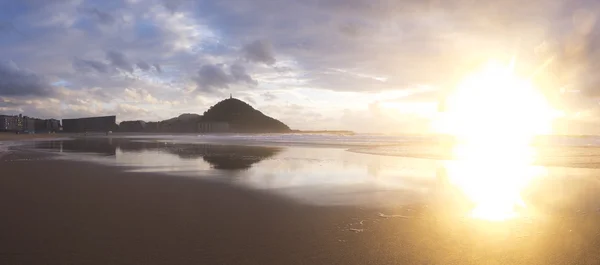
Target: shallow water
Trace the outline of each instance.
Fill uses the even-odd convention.
[[[224,182],[252,189],[273,193],[305,203],[319,205],[395,206],[414,204],[427,204],[446,199],[448,162],[426,155],[416,158],[409,154],[432,150],[432,146],[411,145],[422,142],[420,138],[406,140],[410,145],[404,147],[381,145],[382,140],[372,141],[378,143],[370,146],[366,144],[365,137],[350,143],[331,139],[320,139],[313,144],[304,140],[291,143],[290,139],[269,141],[265,137],[253,140],[246,136],[214,136],[206,138],[189,136],[130,136],[102,138],[82,138],[70,140],[46,141],[30,143],[25,147],[60,153],[62,159],[77,159],[124,167],[127,171],[146,172],[157,172]],[[535,167],[538,171],[519,192],[527,204],[549,209],[596,212],[600,210],[600,170],[592,168],[554,167]],[[512,174],[501,161],[486,164],[485,168],[474,173],[485,175],[489,173]],[[501,174],[495,181],[504,184]],[[355,153],[347,149],[355,150],[359,142],[361,146]],[[216,145],[206,139],[213,139]],[[581,144],[569,144],[576,147]]]

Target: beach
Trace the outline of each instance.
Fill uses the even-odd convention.
[[[269,176],[268,188],[258,188],[255,168],[265,167],[276,175],[284,171],[268,165],[288,161],[298,167],[299,155],[305,151],[272,149],[190,148],[186,145],[166,147],[161,143],[119,145],[114,149],[84,141],[71,146],[64,142],[42,144],[44,149],[67,150],[80,157],[93,150],[100,158],[112,161],[127,157],[127,163],[111,164],[68,158],[52,152],[40,152],[30,148],[17,148],[0,158],[0,211],[0,264],[19,264],[597,264],[600,259],[600,214],[592,200],[598,189],[589,185],[574,196],[552,205],[587,205],[575,208],[545,207],[539,218],[523,218],[499,223],[472,219],[460,214],[461,202],[443,192],[428,193],[427,200],[385,205],[378,202],[371,204],[348,203],[348,197],[337,197],[334,204],[330,198],[307,193],[300,196],[293,186],[272,187],[278,183],[276,176]],[[179,159],[181,171],[141,170],[130,156],[139,158],[143,155],[169,155]],[[344,163],[356,162],[353,155],[323,149],[323,153],[331,152],[331,160],[342,154]],[[213,165],[195,174],[189,174],[190,162]],[[236,176],[235,180],[213,181],[198,176],[211,174],[215,179]],[[232,158],[232,151],[244,154],[241,160]],[[315,170],[305,165],[308,171],[299,171],[304,175]],[[322,164],[324,168],[334,168],[326,163],[328,156]],[[386,183],[386,173],[378,176]],[[327,193],[334,193],[339,189],[330,189]],[[356,154],[357,159],[364,160],[362,155]],[[347,176],[355,171],[344,171]],[[298,199],[310,196],[312,200]],[[381,160],[382,166],[389,160]]]

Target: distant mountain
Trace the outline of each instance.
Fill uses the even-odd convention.
[[[196,114],[188,114],[186,113],[174,118],[162,121],[160,124],[161,131],[168,132],[174,132],[189,133],[197,131],[197,125],[201,120],[203,116]]]
[[[229,129],[226,132],[243,133],[278,133],[291,132],[290,128],[280,121],[271,117],[265,115],[248,104],[240,100],[234,98],[230,98],[221,101],[211,107],[202,115],[187,113],[170,119],[157,122],[129,121],[123,121],[120,125],[119,131],[124,132],[166,132],[189,133],[199,132],[199,125],[204,124],[228,124]]]
[[[280,121],[271,117],[265,115],[261,112],[255,109],[248,104],[240,100],[234,98],[230,98],[219,102],[207,110],[202,117],[202,122],[224,122],[229,123],[230,129],[232,132],[253,133],[266,133],[273,132],[282,133],[291,131],[289,127]]]

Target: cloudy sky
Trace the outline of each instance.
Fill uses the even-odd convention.
[[[553,104],[566,111],[563,119],[592,124],[598,119],[600,91],[596,90],[599,39],[596,18],[600,7],[591,0],[507,0],[493,1],[457,0],[306,0],[290,1],[254,0],[121,0],[117,1],[65,0],[0,0],[0,114],[21,114],[42,118],[64,118],[116,114],[119,121],[132,119],[161,120],[187,113],[201,113],[230,94],[297,129],[345,129],[363,132],[427,132],[430,119],[436,115],[439,99],[464,76],[490,59],[505,60],[517,54],[519,74],[530,75],[543,66],[535,81],[551,96]]]

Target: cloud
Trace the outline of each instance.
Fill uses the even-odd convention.
[[[150,111],[135,105],[124,103],[122,103],[117,105],[115,111],[120,120],[125,120],[140,119],[138,118],[143,117],[150,116],[151,115]]]
[[[244,58],[251,62],[264,63],[268,65],[273,65],[276,61],[276,60],[273,54],[272,45],[268,41],[257,40],[244,46],[243,49]]]
[[[267,93],[262,94],[262,98],[263,97],[265,101],[272,101],[278,98],[277,97],[277,96],[270,92],[265,92]]]
[[[341,32],[346,35],[351,37],[355,37],[360,36],[362,32],[360,27],[356,24],[352,23],[348,23],[341,25],[339,28],[340,32]]]
[[[109,66],[105,63],[98,61],[93,60],[75,59],[73,63],[73,66],[75,70],[80,71],[87,71],[94,70],[100,73],[107,73],[109,70]]]
[[[147,90],[142,88],[126,88],[123,93],[127,102],[132,103],[138,103],[155,104],[160,102]]]
[[[174,12],[178,10],[183,4],[184,0],[163,0],[163,4],[166,8],[172,12]]]
[[[115,17],[107,12],[101,11],[96,8],[90,8],[86,9],[82,9],[83,12],[91,16],[100,23],[110,25],[115,23],[116,21]]]
[[[160,65],[158,64],[153,64],[153,65],[155,69],[158,73],[162,73],[163,71]]]
[[[0,108],[9,108],[18,107],[20,104],[17,102],[16,102],[13,100],[2,98],[0,98]]]
[[[195,77],[195,81],[196,81],[200,90],[207,92],[216,89],[229,88],[230,84],[241,83],[245,83],[251,85],[256,85],[257,81],[247,74],[245,69],[242,65],[236,64],[231,65],[229,69],[229,73],[226,72],[224,64],[208,64],[202,66]]]
[[[134,70],[132,64],[123,53],[117,51],[111,50],[106,53],[106,57],[109,62],[114,66],[124,71],[126,71],[132,74]]]
[[[240,82],[244,82],[247,84],[252,85],[256,85],[259,83],[251,77],[246,71],[245,67],[242,65],[238,64],[234,64],[230,66],[230,71],[232,78],[236,81]]]
[[[208,90],[216,88],[218,89],[223,88],[227,88],[233,80],[223,69],[221,65],[203,65],[198,72],[196,80],[199,86],[203,88],[203,90]]]
[[[345,110],[339,119],[339,121],[341,128],[348,129],[358,132],[371,132],[375,133],[380,132],[393,132],[416,133],[426,133],[430,132],[429,124],[430,124],[429,120],[418,115],[408,114],[399,115],[388,112],[381,107],[378,102],[372,102],[367,109],[360,110]]]
[[[24,69],[19,68],[14,62],[10,61],[5,63],[0,63],[0,96],[47,96],[53,93],[52,88],[48,81],[45,77]]]
[[[138,68],[140,68],[142,70],[146,71],[150,70],[150,68],[151,66],[147,63],[143,61],[141,61],[136,64]]]

